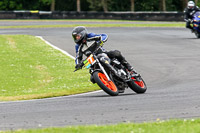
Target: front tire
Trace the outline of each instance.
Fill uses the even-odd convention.
[[[144,93],[146,92],[147,88],[147,87],[144,81],[141,77],[133,77],[132,76],[131,81],[128,82],[128,86],[135,92],[139,94]]]
[[[200,32],[196,31],[195,34],[197,38],[200,38]]]
[[[101,72],[97,71],[93,73],[93,77],[95,81],[99,86],[101,89],[102,89],[108,94],[112,96],[117,96],[119,94],[118,89],[112,80],[110,81],[108,81],[107,77]]]

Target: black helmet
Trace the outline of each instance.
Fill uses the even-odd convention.
[[[81,44],[84,39],[86,39],[87,33],[88,33],[86,28],[83,26],[79,26],[75,27],[72,31],[72,36],[73,38],[75,43],[80,44]]]

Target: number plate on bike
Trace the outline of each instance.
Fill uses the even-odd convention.
[[[93,55],[92,54],[82,63],[84,63],[84,67],[85,65],[87,69],[91,67],[90,66],[96,62],[96,60],[95,60]]]

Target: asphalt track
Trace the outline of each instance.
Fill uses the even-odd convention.
[[[104,45],[107,50],[116,49],[120,50],[126,58],[142,76],[146,82],[148,89],[145,94],[137,94],[129,89],[123,94],[115,97],[108,96],[106,93],[102,92],[82,95],[53,98],[37,100],[10,102],[0,102],[0,130],[8,130],[25,128],[34,128],[55,127],[75,125],[100,124],[113,124],[125,122],[135,122],[156,121],[157,119],[164,120],[179,118],[183,119],[196,118],[200,118],[200,66],[200,39],[196,39],[194,35],[188,30],[183,28],[88,28],[89,32],[102,33],[107,33],[109,36],[108,42]],[[49,28],[45,29],[0,29],[0,34],[27,34],[41,36],[46,40],[74,56],[74,44],[71,35],[72,28]]]

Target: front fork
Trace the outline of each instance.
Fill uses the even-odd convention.
[[[99,60],[97,60],[97,62],[100,68],[105,75],[107,77],[108,81],[112,81],[111,80],[104,68],[101,64]]]

